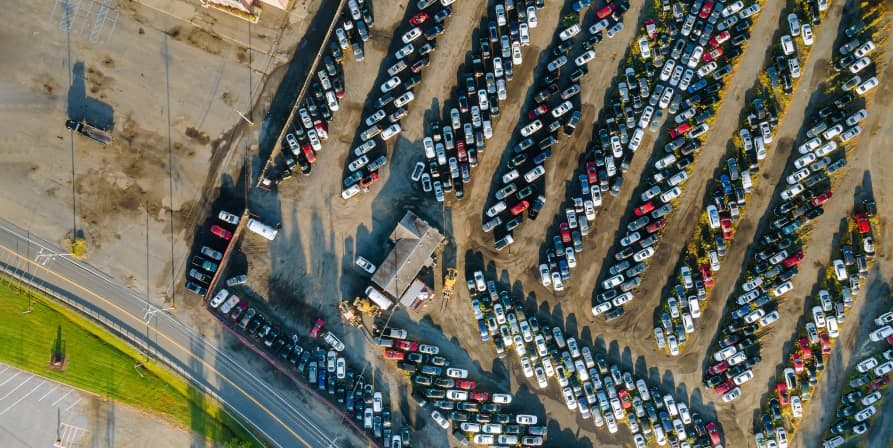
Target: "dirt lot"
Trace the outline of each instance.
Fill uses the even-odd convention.
[[[405,394],[405,380],[368,345],[368,334],[338,326],[336,302],[359,294],[369,280],[352,263],[357,254],[380,263],[386,237],[407,208],[444,230],[451,241],[433,275],[440,277],[446,264],[462,272],[485,268],[542,315],[541,322],[560,325],[640,375],[647,375],[709,417],[718,416],[728,441],[749,440],[753,414],[802,306],[802,295],[783,302],[783,319],[767,337],[756,381],[733,406],[722,405],[700,386],[701,363],[722,311],[721,300],[732,290],[746,250],[779,179],[810,100],[810,94],[824,76],[842,3],[834,2],[772,152],[714,291],[714,297],[684,355],[674,360],[657,352],[651,340],[652,310],[703,199],[703,183],[719,163],[724,145],[735,127],[745,92],[752,84],[779,18],[780,4],[767,2],[755,25],[754,32],[688,188],[666,234],[681,237],[664,241],[628,315],[611,325],[590,318],[590,298],[602,261],[584,257],[569,291],[558,297],[540,287],[535,270],[544,235],[558,212],[567,182],[592,134],[592,124],[630,41],[644,1],[634,0],[625,17],[626,29],[613,39],[602,42],[582,86],[583,119],[576,134],[557,143],[546,176],[549,199],[539,218],[515,231],[516,243],[497,257],[490,236],[480,230],[481,216],[502,158],[534,82],[534,70],[558,23],[558,5],[552,2],[538,13],[539,24],[509,87],[509,97],[462,202],[450,200],[442,207],[408,180],[412,165],[423,158],[420,142],[428,119],[442,110],[457,83],[456,75],[485,8],[485,1],[459,1],[418,88],[414,105],[380,180],[370,194],[345,202],[340,198],[341,174],[367,102],[398,24],[408,16],[408,1],[376,2],[376,20],[363,63],[345,63],[347,93],[331,125],[329,138],[310,177],[288,181],[276,194],[251,189],[249,207],[270,222],[281,222],[281,234],[272,245],[249,233],[234,261],[234,269],[248,269],[250,289],[269,300],[270,312],[289,319],[301,332],[320,314],[344,337],[355,362],[370,362],[372,376],[390,392],[394,411],[426,428],[415,441],[429,447],[448,446],[446,433],[432,427]],[[67,38],[49,3],[24,5],[15,15],[35,24],[27,30],[3,31],[0,49],[6,56],[27,48],[36,56],[20,63],[0,87],[14,106],[5,109],[2,176],[11,193],[0,197],[3,216],[48,238],[64,239],[72,223],[71,140],[61,127],[73,94],[85,110],[114,111],[116,142],[105,148],[81,138],[74,139],[78,224],[90,239],[93,264],[142,291],[145,268],[144,254],[145,208],[149,210],[151,286],[162,295],[170,281],[170,262],[183,263],[202,207],[218,184],[218,167],[227,174],[222,184],[229,195],[239,197],[244,180],[237,175],[242,165],[232,146],[239,119],[235,111],[254,107],[257,118],[269,111],[292,48],[302,37],[312,3],[278,19],[291,24],[281,32],[252,26],[252,100],[249,96],[249,72],[242,42],[248,31],[224,17],[178,2],[178,15],[199,26],[158,11],[168,4],[153,1],[122,11],[112,39],[99,45],[72,33],[69,59]],[[584,446],[629,444],[626,429],[614,437],[569,413],[556,393],[534,396],[516,365],[493,358],[492,348],[479,343],[461,278],[454,299],[445,305],[436,300],[420,315],[397,311],[391,323],[442,347],[458,365],[472,369],[492,389],[511,389],[527,407],[550,420],[550,443]],[[883,153],[892,136],[884,125],[890,107],[890,75],[885,73],[862,137],[825,213],[818,221],[796,291],[810,291],[820,263],[827,261],[838,220],[850,209],[853,196],[871,188],[881,206],[883,243],[872,281],[888,283],[893,271],[886,199],[893,199],[893,184],[867,171],[873,165],[893,164]],[[607,200],[585,245],[585,255],[603,253],[612,242],[654,139],[650,133],[626,177],[627,185],[616,199]],[[171,257],[167,176],[168,119],[174,158],[175,250]],[[200,308],[184,308],[179,316],[198,322],[209,336],[220,332]],[[76,61],[83,61],[82,87],[62,92]],[[814,402],[808,409],[817,420],[803,425],[802,434],[821,434],[818,421],[827,421]],[[47,135],[40,125],[48,114],[59,130]],[[250,353],[244,357],[261,372],[269,370]],[[854,341],[851,335],[836,350],[845,354]],[[207,76],[213,66],[212,83],[190,82]],[[225,38],[217,40],[206,31],[210,25]],[[264,73],[272,80],[261,94]],[[799,446],[814,446],[813,441],[797,439]],[[271,383],[292,390],[271,375]],[[233,352],[249,352],[230,343]],[[171,104],[167,105],[168,78]]]
[[[249,30],[247,23],[188,0],[113,2],[106,21],[96,21],[101,1],[70,2],[71,14],[65,15],[65,0],[31,2],[0,12],[0,20],[28,25],[3,29],[0,50],[4,76],[0,80],[3,101],[0,148],[0,174],[6,194],[0,195],[0,209],[7,220],[57,243],[71,236],[73,225],[88,241],[90,262],[139,291],[146,291],[146,222],[148,213],[150,284],[154,298],[170,297],[172,264],[176,276],[181,276],[194,227],[217,188],[219,169],[233,153],[228,148],[240,139],[243,127],[236,110],[249,114],[256,102],[259,116],[269,107],[271,92],[263,90],[267,77],[280,78],[301,36],[309,25],[308,8],[317,9],[320,0],[300,0],[290,15],[268,7],[263,21]],[[113,143],[105,147],[66,130],[63,125],[66,118],[83,119],[113,130]],[[173,161],[173,178],[169,183],[169,156]],[[257,139],[255,134],[247,133],[245,143]]]
[[[683,240],[667,240],[658,253],[667,263],[652,263],[652,271],[636,299],[639,304],[616,324],[606,325],[589,317],[590,295],[601,263],[596,261],[574,272],[574,287],[559,298],[539,287],[535,271],[542,235],[559,208],[559,200],[550,200],[541,214],[545,217],[516,230],[516,243],[497,258],[491,248],[492,237],[478,229],[491,185],[484,180],[499,172],[499,164],[516,126],[514,111],[501,117],[462,202],[448,201],[443,208],[408,182],[408,172],[421,155],[424,120],[442,108],[456,82],[455,74],[484,6],[464,2],[440,39],[432,67],[425,73],[416,102],[427,106],[424,115],[413,109],[391,154],[392,160],[372,194],[345,203],[338,196],[345,155],[359,125],[363,107],[376,80],[362,75],[378,67],[390,42],[390,32],[405,15],[403,1],[394,8],[378,8],[373,39],[364,64],[346,64],[347,94],[330,132],[330,138],[312,175],[284,185],[278,195],[252,192],[251,208],[282,223],[283,236],[270,247],[260,241],[243,245],[255,289],[270,300],[270,306],[291,317],[299,327],[306,327],[317,313],[333,317],[337,300],[358,295],[368,280],[351,263],[357,254],[378,262],[383,258],[382,243],[407,207],[445,230],[452,240],[440,260],[469,271],[484,267],[541,312],[543,322],[562,325],[570,332],[608,352],[610,357],[685,397],[707,416],[718,416],[728,440],[749,440],[753,415],[781,351],[777,348],[789,340],[794,321],[793,317],[768,336],[756,387],[745,389],[745,397],[729,407],[720,404],[700,386],[700,364],[723,308],[719,301],[709,307],[688,353],[675,360],[657,352],[649,338],[653,307]],[[440,346],[461,365],[488,375],[493,388],[510,388],[532,409],[550,417],[550,441],[578,446],[629,443],[625,430],[613,437],[575,418],[556,394],[534,396],[512,362],[495,359],[489,346],[473,343],[478,337],[467,307],[467,295],[459,284],[459,294],[448,304],[432,303],[421,317],[398,310],[391,323]],[[842,6],[835,3],[818,36],[818,41],[778,137],[780,141],[767,164],[739,231],[739,243],[733,247],[716,287],[716,297],[725,297],[734,285],[748,245],[740,242],[751,239],[774,191],[814,90],[823,79]],[[577,158],[591,136],[591,126],[633,33],[628,25],[637,21],[643,2],[634,2],[624,21],[629,27],[615,39],[600,43],[597,62],[583,83],[584,125],[573,138],[561,140],[547,171],[549,198],[563,198],[566,181],[577,167]],[[762,62],[783,5],[767,4],[755,25],[754,38],[742,59],[706,148],[722,148],[737,124],[738,112]],[[851,207],[854,188],[862,183],[870,152],[862,147],[877,140],[864,138],[839,184],[839,201],[833,201],[812,237],[814,241],[830,241],[836,221]],[[628,185],[617,199],[608,201],[597,219],[597,231],[586,240],[586,253],[597,253],[611,243],[633,188]],[[363,356],[373,367],[377,380],[388,382],[395,407],[424,427],[426,422],[396,384],[408,384],[373,350]],[[704,187],[689,188],[668,234],[690,235],[686,228],[698,215]],[[526,63],[516,71],[503,111],[520,110],[533,82],[534,64]],[[537,52],[548,45],[558,21],[552,4],[542,11],[531,47],[525,50],[525,62],[537,58]],[[816,278],[817,262],[827,259],[831,245],[813,244],[808,254],[811,271],[799,276],[798,290],[807,291]],[[712,173],[724,153],[717,149],[700,156],[693,185],[701,185]],[[426,430],[422,436],[430,446],[445,446],[447,436],[438,430]],[[647,159],[648,155],[636,157],[626,180],[635,185]],[[365,334],[344,328],[350,347],[369,344]],[[781,311],[790,317],[798,316],[803,298],[786,301]],[[879,263],[879,275],[884,276],[883,263]],[[269,253],[270,265],[263,261]]]

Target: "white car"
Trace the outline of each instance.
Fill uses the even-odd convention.
[[[805,46],[809,46],[813,45],[814,41],[814,35],[812,30],[810,24],[802,24],[801,31],[801,38]]]
[[[754,375],[751,369],[748,369],[733,377],[733,382],[737,385],[741,385],[753,379]]]
[[[541,120],[537,119],[525,126],[521,130],[521,136],[528,137],[542,128],[543,124]]]
[[[356,265],[363,269],[365,271],[370,274],[374,274],[376,270],[376,266],[363,257],[358,255],[355,261]]]
[[[431,414],[432,419],[441,427],[444,429],[448,429],[450,425],[450,421],[443,416],[438,410],[433,410]]]
[[[526,378],[530,378],[534,376],[534,372],[529,358],[526,355],[520,358],[523,373]]]
[[[363,155],[358,158],[354,160],[350,163],[348,167],[350,172],[354,172],[362,168],[369,163],[370,159],[367,155]]]
[[[741,395],[741,391],[740,387],[735,387],[735,388],[726,393],[722,396],[722,400],[725,402],[730,402],[736,399]],[[755,5],[753,6],[757,6],[759,5]]]
[[[802,418],[803,414],[802,402],[799,395],[794,395],[790,400],[792,414],[794,418]]]
[[[875,415],[877,409],[873,405],[864,409],[857,413],[854,417],[857,422],[861,422],[865,421]]]
[[[538,23],[535,6],[527,6],[527,22],[530,28],[536,28]]]
[[[584,65],[591,61],[596,55],[595,50],[591,49],[578,56],[574,61],[575,65],[579,67]]]
[[[836,259],[832,261],[832,265],[834,270],[836,279],[840,282],[844,282],[848,280],[849,277],[845,265],[841,259]]]
[[[541,280],[542,286],[547,287],[551,285],[550,271],[547,264],[540,264],[539,269]]]
[[[640,262],[650,258],[650,257],[654,255],[655,251],[653,247],[648,247],[636,253],[635,253],[633,257],[635,261]]]
[[[793,289],[793,284],[791,281],[787,281],[771,289],[770,292],[775,298],[782,296]]]
[[[446,373],[447,377],[459,379],[464,379],[468,377],[468,372],[466,369],[454,368],[447,368]]]
[[[617,22],[607,30],[606,34],[608,38],[612,38],[621,31],[624,27],[624,26],[623,22]]]
[[[846,120],[846,124],[849,126],[854,126],[863,120],[867,117],[867,110],[862,109],[849,116]]]
[[[215,309],[221,305],[225,301],[229,294],[228,290],[222,289],[210,300],[209,304],[212,309]]]
[[[861,373],[866,373],[878,366],[878,362],[875,358],[871,357],[866,359],[862,361],[857,364],[857,370]]]
[[[512,61],[513,65],[518,66],[522,64],[523,58],[521,48],[521,44],[517,42],[512,43]]]
[[[395,76],[391,78],[386,81],[381,85],[380,89],[382,93],[386,93],[392,90],[401,84],[401,79]]]
[[[778,311],[772,311],[761,318],[758,323],[762,327],[768,326],[773,323],[779,319],[780,315]]]
[[[782,191],[780,195],[783,200],[790,200],[798,196],[805,191],[805,187],[801,184],[796,184]]]
[[[871,60],[867,57],[861,57],[850,65],[849,69],[851,73],[855,74],[858,73],[871,64]]]
[[[418,27],[414,27],[402,35],[401,39],[405,45],[411,43],[422,35],[422,30]]]
[[[862,95],[873,89],[878,86],[879,82],[875,76],[873,76],[866,80],[857,86],[855,90],[857,94]]]
[[[530,45],[529,25],[526,22],[519,25],[519,34],[520,44],[524,46]]]
[[[435,355],[439,354],[439,347],[435,345],[425,344],[420,344],[418,348],[418,351],[422,353],[431,355]]]

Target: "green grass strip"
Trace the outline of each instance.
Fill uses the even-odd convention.
[[[253,440],[249,434],[214,402],[207,400],[202,392],[193,387],[184,380],[153,361],[137,366],[146,357],[103,328],[41,293],[23,290],[16,285],[12,286],[10,277],[3,275],[0,284],[0,361],[62,383],[95,393],[109,399],[159,414],[177,426],[188,429],[212,442],[229,446],[256,446],[242,441]],[[54,347],[59,347],[66,357],[64,371],[49,368]],[[29,307],[29,293],[31,298],[31,313],[22,313]]]

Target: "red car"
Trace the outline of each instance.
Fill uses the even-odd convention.
[[[811,347],[807,338],[800,338],[798,342],[799,344],[800,351],[802,355],[804,360],[808,360],[812,359],[812,351]]]
[[[586,168],[588,179],[589,185],[596,185],[598,182],[598,178],[596,164],[591,161],[586,163]]]
[[[540,116],[549,112],[549,106],[546,104],[540,104],[540,105],[528,112],[528,119],[533,120]]]
[[[612,2],[597,11],[596,14],[599,19],[603,19],[608,16],[611,15],[615,8],[615,6],[613,2]]]
[[[708,375],[718,375],[724,372],[730,367],[728,361],[724,360],[708,368]]]
[[[631,408],[632,404],[631,398],[627,390],[623,389],[622,389],[618,391],[618,396],[621,401],[622,407],[625,409]]]
[[[559,229],[562,241],[562,242],[567,243],[571,242],[571,235],[569,231],[569,228],[568,223],[562,221],[559,225]]]
[[[489,396],[487,392],[471,392],[470,391],[469,396],[470,399],[475,401],[484,402],[488,400]]]
[[[709,40],[709,44],[714,47],[717,47],[726,41],[731,37],[728,30],[724,30]]]
[[[211,233],[225,240],[228,240],[232,238],[233,234],[229,231],[215,224],[216,225],[211,225],[210,229]]]
[[[783,264],[786,268],[790,268],[799,264],[799,262],[803,260],[804,256],[803,251],[798,251],[798,252],[788,257],[783,260]]]
[[[715,4],[711,1],[706,1],[702,7],[700,11],[699,16],[701,19],[707,19],[710,15],[713,9],[714,5]]]
[[[700,272],[704,283],[706,287],[712,287],[714,283],[712,277],[712,273],[708,264],[702,264],[700,267]]]
[[[385,349],[385,359],[400,360],[404,360],[405,358],[405,353],[403,352],[391,349],[387,349],[386,351]]]
[[[650,19],[649,19],[644,22],[646,32],[650,40],[656,37],[657,30],[656,27],[654,20]]]
[[[410,24],[414,26],[418,26],[426,22],[430,17],[428,13],[423,11],[416,14],[409,19]]]
[[[654,205],[652,201],[649,201],[645,203],[634,209],[634,214],[637,218],[645,215],[655,209]]]
[[[687,122],[685,122],[673,129],[669,133],[670,137],[674,139],[684,135],[691,130],[692,126]]]
[[[519,215],[529,208],[529,203],[527,200],[523,200],[516,204],[512,207],[511,206],[510,213],[514,216],[515,216]]]
[[[721,445],[722,441],[717,429],[714,423],[712,421],[706,425],[706,429],[710,438],[711,443],[713,447],[717,447]]]
[[[367,190],[379,179],[379,175],[376,171],[368,175],[360,180],[359,184],[362,189]]]
[[[665,219],[661,218],[650,224],[646,227],[646,231],[650,233],[655,233],[665,227],[666,223]]]
[[[395,348],[405,351],[414,352],[418,350],[419,344],[415,342],[403,340],[395,340],[394,343]]]
[[[235,322],[247,308],[247,302],[239,302],[234,308],[231,313],[229,317],[231,322]]]
[[[792,357],[792,364],[795,374],[799,375],[804,372],[804,364],[802,359],[799,354],[793,352]]]
[[[328,127],[327,123],[317,118],[314,122],[314,127],[317,132],[318,136],[321,141],[326,141],[328,138]]]
[[[705,54],[704,53],[703,59],[705,62],[709,62],[717,59],[723,55],[723,51],[722,48],[715,48],[709,52]]]
[[[829,200],[832,196],[832,192],[829,190],[812,199],[810,203],[815,207],[817,207],[823,204]]]
[[[779,382],[776,384],[777,394],[781,406],[788,406],[790,401],[789,392],[788,394],[787,386],[785,382]]]
[[[312,164],[317,161],[316,155],[309,143],[301,143],[301,148],[307,161]]]
[[[476,382],[471,380],[459,380],[455,383],[458,388],[466,390],[471,390],[475,388],[476,386]]]
[[[323,327],[325,323],[323,319],[319,318],[315,321],[314,325],[309,334],[311,338],[315,338],[318,337],[319,333]]]
[[[734,232],[732,229],[732,223],[730,218],[724,218],[720,220],[722,232],[723,239],[732,239],[734,236]]]
[[[870,384],[869,388],[873,391],[879,390],[882,387],[889,383],[889,376],[890,375],[886,374],[884,376],[876,380]]]
[[[866,215],[862,213],[857,213],[856,216],[857,227],[860,234],[864,235],[870,233],[871,229],[869,221]]]
[[[465,142],[461,140],[456,142],[456,147],[458,159],[459,162],[466,162],[468,159],[466,147]]]
[[[821,347],[821,351],[823,355],[829,355],[831,352],[831,348],[830,337],[828,333],[823,331],[819,334]]]
[[[736,387],[736,386],[732,380],[727,380],[727,381],[718,385],[714,388],[714,392],[718,395],[722,395]]]

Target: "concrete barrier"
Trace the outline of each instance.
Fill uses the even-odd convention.
[[[270,168],[275,166],[275,159],[282,150],[282,143],[288,130],[288,126],[292,123],[299,106],[303,100],[312,81],[320,60],[325,53],[328,47],[328,43],[335,29],[336,25],[340,23],[341,13],[348,0],[339,0],[339,4],[332,22],[329,27],[312,63],[310,69],[291,111],[274,145],[270,155],[260,173],[257,179],[256,187],[261,188],[263,179],[267,176],[267,172]]]

